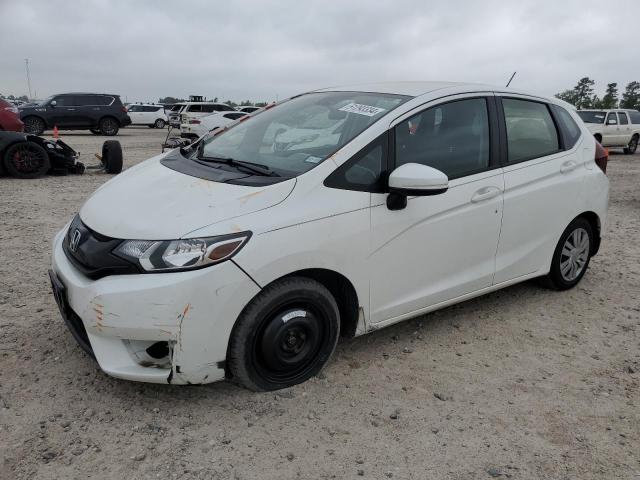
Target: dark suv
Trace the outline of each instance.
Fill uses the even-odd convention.
[[[92,133],[111,136],[117,134],[120,128],[131,124],[131,120],[118,95],[83,93],[69,93],[52,96],[37,105],[19,108],[20,117],[24,123],[25,132],[38,135],[57,126],[58,129],[75,130],[89,129]]]

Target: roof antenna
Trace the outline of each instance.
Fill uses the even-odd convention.
[[[517,72],[515,70],[512,75],[506,85],[505,88],[509,87],[509,86],[511,82],[515,76]]]

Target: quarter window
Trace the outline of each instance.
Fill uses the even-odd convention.
[[[388,132],[385,133],[372,142],[359,152],[343,165],[331,174],[325,181],[325,185],[329,187],[350,190],[383,193],[386,187],[383,174],[386,169],[388,144]]]
[[[508,153],[508,162],[513,163],[541,157],[555,153],[560,150],[558,135],[556,128],[548,108],[546,104],[538,102],[508,98],[502,98],[507,135]]]
[[[490,147],[489,122],[486,99],[482,98],[474,98],[451,102],[430,108],[402,122],[395,127],[396,167],[408,163],[418,163],[433,167],[443,172],[451,179],[457,178],[485,170],[489,167]]]
[[[576,144],[581,135],[581,131],[571,115],[567,110],[557,105],[551,105],[552,110],[556,119],[563,140],[564,150],[570,150]]]

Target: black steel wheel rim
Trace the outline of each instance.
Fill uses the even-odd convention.
[[[252,349],[252,362],[255,369],[268,381],[287,383],[303,377],[316,366],[318,354],[327,342],[329,333],[326,323],[318,309],[308,302],[290,302],[273,309],[270,314],[266,315],[254,339]]]
[[[39,132],[41,128],[40,122],[38,119],[34,118],[30,118],[25,120],[25,130],[28,134],[29,133]]]
[[[104,121],[100,129],[101,131],[102,132],[108,135],[108,134],[112,134],[115,130],[115,122],[112,120],[110,120],[109,119]]]
[[[44,152],[32,145],[27,143],[16,146],[11,155],[10,160],[16,171],[25,174],[29,174],[38,172],[46,161],[46,152]]]

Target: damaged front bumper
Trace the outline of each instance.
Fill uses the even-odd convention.
[[[61,284],[54,291],[68,326],[81,346],[94,355],[103,371],[115,377],[143,382],[184,384],[207,383],[223,379],[225,375],[224,366],[229,335],[238,316],[244,307],[259,291],[258,286],[239,268],[231,261],[189,272],[110,276],[97,280],[92,280],[83,275],[70,263],[62,249],[62,243],[66,229],[55,236],[53,248],[52,283],[57,279]],[[88,345],[82,345],[85,338]]]

